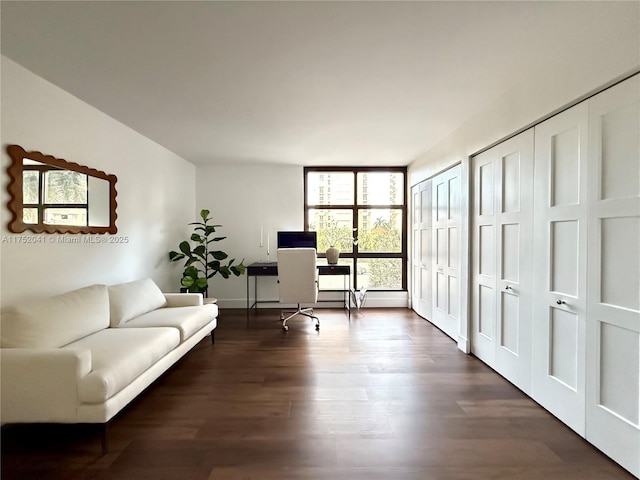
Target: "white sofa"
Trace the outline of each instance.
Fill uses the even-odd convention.
[[[216,304],[204,304],[201,294],[163,294],[151,279],[145,279],[111,286],[93,285],[50,298],[16,306],[2,313],[0,334],[1,384],[1,399],[0,422],[4,423],[94,423],[105,424],[164,372],[207,335],[214,339],[218,310]]]

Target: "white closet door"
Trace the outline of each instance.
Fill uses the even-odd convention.
[[[472,277],[471,306],[472,316],[471,349],[473,353],[491,367],[495,369],[496,331],[496,290],[497,282],[496,267],[497,263],[496,254],[497,249],[496,244],[495,175],[497,151],[495,147],[472,158],[473,183],[472,232]]]
[[[461,209],[460,201],[461,189],[461,166],[459,165],[446,171],[432,179],[432,199],[433,248],[433,286],[432,323],[443,331],[457,342],[459,333],[460,309],[460,271],[461,245],[460,241]]]
[[[532,128],[497,146],[497,163],[496,217],[497,261],[496,272],[498,280],[496,304],[497,318],[495,369],[526,393],[531,393],[531,348],[532,248],[534,144]]]
[[[535,126],[535,166],[534,247],[533,251],[534,275],[532,397],[583,437],[585,432],[585,384],[587,212],[587,161],[586,157],[588,117],[588,102],[584,102]]]
[[[587,355],[587,416],[586,433],[587,439],[634,474],[640,477],[640,102],[640,77],[637,76],[592,98],[590,106],[589,169],[589,227]]]
[[[412,307],[417,314],[427,319],[431,319],[432,310],[432,200],[431,179],[422,182],[412,188],[413,208],[413,242],[412,269],[413,273],[412,284]]]
[[[530,129],[473,158],[474,180],[473,237],[472,346],[474,353],[524,391],[529,393],[531,380],[531,308],[532,283],[531,266],[533,206],[533,130]]]

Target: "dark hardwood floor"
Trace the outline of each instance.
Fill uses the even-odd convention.
[[[280,331],[277,310],[262,310],[247,321],[244,310],[222,310],[214,346],[206,339],[114,419],[110,427],[110,452],[103,457],[100,452],[100,437],[95,427],[55,425],[10,425],[2,427],[2,479],[61,479],[326,480],[412,480],[531,479],[588,480],[627,479],[632,477],[477,359],[463,354],[446,335],[407,309],[369,309],[353,313],[350,321],[342,310],[322,309],[320,333],[306,317],[289,321],[289,332]]]

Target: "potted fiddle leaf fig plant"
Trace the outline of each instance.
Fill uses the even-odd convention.
[[[204,209],[199,213],[203,221],[190,223],[188,225],[194,225],[194,231],[191,235],[190,241],[182,241],[179,245],[179,251],[169,251],[169,260],[173,262],[185,260],[183,274],[181,281],[182,289],[191,292],[203,293],[207,297],[208,293],[209,279],[218,274],[227,279],[232,275],[239,276],[245,273],[246,268],[242,261],[237,264],[235,258],[227,261],[228,254],[223,251],[212,248],[212,243],[222,241],[227,237],[216,236],[216,229],[223,225],[212,224],[209,210]]]

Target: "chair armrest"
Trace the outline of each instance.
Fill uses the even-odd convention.
[[[163,293],[167,301],[166,307],[198,306],[203,305],[203,295],[199,293]]]
[[[76,421],[79,402],[78,395],[78,381],[91,371],[92,365],[90,349],[60,349],[3,348],[0,352],[0,383],[1,403],[0,418],[3,423],[71,422]]]

